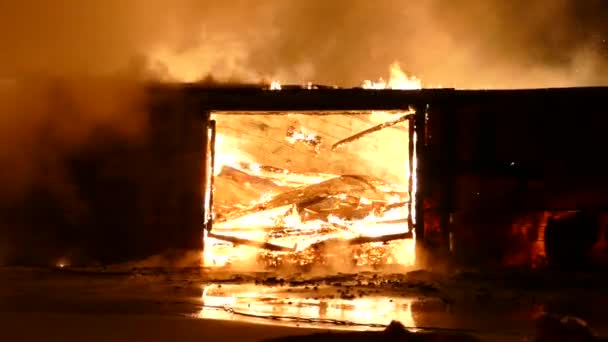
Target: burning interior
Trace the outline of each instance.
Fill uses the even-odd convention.
[[[411,266],[415,263],[415,215],[416,169],[414,109],[402,111],[213,112],[208,119],[204,190],[205,217],[203,258],[205,266],[262,267],[276,268],[291,266],[306,268],[316,264],[331,267],[400,265]]]

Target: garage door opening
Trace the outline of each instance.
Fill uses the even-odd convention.
[[[204,265],[214,267],[252,267],[277,268],[294,265],[303,268],[319,265],[341,268],[352,266],[381,267],[387,265],[413,266],[415,262],[415,224],[414,205],[416,186],[414,111],[290,112],[213,112],[207,128],[206,173],[204,196]]]

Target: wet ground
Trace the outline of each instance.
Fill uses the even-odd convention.
[[[467,333],[488,341],[520,341],[534,337],[534,319],[543,312],[577,316],[586,320],[598,335],[608,336],[608,277],[596,274],[562,274],[545,272],[503,271],[494,273],[482,272],[455,272],[449,275],[422,271],[402,273],[386,273],[364,272],[328,275],[256,273],[237,274],[195,268],[185,269],[140,268],[120,269],[30,269],[0,268],[0,326],[3,332],[31,340],[43,332],[50,332],[66,341],[86,334],[86,340],[132,340],[140,332],[150,341],[161,340],[215,338],[219,335],[224,340],[257,341],[272,337],[310,333],[309,328],[339,330],[381,330],[393,320],[398,320],[411,331],[427,332]]]

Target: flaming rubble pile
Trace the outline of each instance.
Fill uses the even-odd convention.
[[[415,190],[415,156],[408,151],[410,112],[406,112],[291,113],[214,113],[211,118],[216,122],[212,216],[212,229],[204,232],[204,262],[206,266],[250,267],[255,265],[274,268],[292,264],[305,268],[316,264],[343,269],[350,266],[413,265],[415,260],[413,227],[414,222],[412,194]],[[420,81],[406,76],[394,64],[389,82],[365,82],[364,87],[377,89],[384,87],[403,89],[420,89]]]

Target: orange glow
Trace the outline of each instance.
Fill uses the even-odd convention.
[[[545,229],[549,218],[557,214],[548,212],[541,212],[541,213],[525,215],[516,220],[510,227],[510,233],[508,242],[510,248],[503,261],[505,266],[529,266],[533,268],[538,268],[546,265],[546,254],[544,240]],[[533,239],[530,237],[536,237]]]
[[[608,238],[605,224],[602,224],[596,244],[593,247],[591,251],[591,255],[594,261],[602,265],[608,265]]]
[[[531,254],[532,267],[537,268],[545,265],[547,258],[545,247],[545,243],[544,239],[546,226],[551,213],[545,212],[542,217],[540,227],[539,225],[538,230],[537,239],[533,243]]]
[[[58,260],[55,265],[58,268],[64,268],[68,266],[69,266],[69,262],[66,258],[62,258]]]

